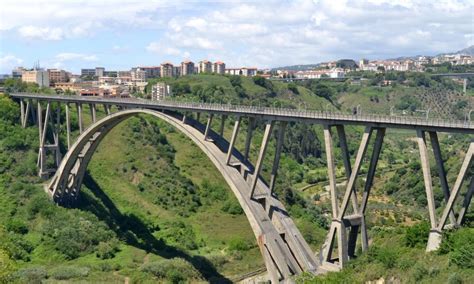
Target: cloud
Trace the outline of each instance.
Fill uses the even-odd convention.
[[[168,55],[178,56],[181,58],[189,58],[190,54],[188,51],[182,51],[181,49],[163,44],[159,42],[151,42],[146,48],[147,51],[154,53]]]
[[[63,38],[64,34],[63,30],[60,28],[53,28],[45,27],[43,28],[30,25],[27,26],[19,27],[18,31],[21,36],[28,39],[32,39],[53,40],[60,40]]]
[[[68,61],[72,61],[76,60],[83,61],[91,62],[98,61],[98,57],[96,55],[92,55],[77,53],[60,53],[55,56],[55,59],[61,62]]]
[[[0,58],[0,69],[2,73],[5,72],[9,73],[13,68],[20,66],[24,63],[23,59],[22,59],[10,54],[8,54],[1,57]]]
[[[73,39],[99,36],[103,38],[122,37],[135,39],[151,54],[149,59],[170,60],[196,56],[195,61],[203,58],[220,59],[233,66],[242,65],[265,67],[304,63],[313,63],[341,58],[382,58],[421,54],[434,54],[461,49],[473,43],[472,17],[473,5],[471,0],[441,0],[437,1],[413,0],[373,0],[359,1],[337,0],[319,0],[215,1],[163,0],[141,1],[132,0],[72,1],[46,0],[2,0],[0,23],[0,34],[14,35],[31,40],[67,41]],[[110,47],[103,42],[93,52],[97,53],[112,50],[115,54],[121,52],[122,46]]]

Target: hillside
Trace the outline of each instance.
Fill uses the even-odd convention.
[[[262,268],[263,262],[247,220],[230,190],[209,160],[185,137],[169,126],[150,117],[142,116],[123,122],[105,138],[91,161],[77,208],[70,209],[54,206],[42,191],[42,181],[36,177],[37,128],[19,128],[18,106],[7,98],[0,96],[0,234],[0,282],[71,281],[101,282],[204,281],[231,281],[241,275]],[[412,132],[392,130],[387,134],[368,210],[367,222],[372,246],[368,253],[351,262],[348,268],[321,278],[302,276],[298,281],[320,283],[361,282],[393,277],[403,282],[468,283],[473,281],[473,215],[469,215],[467,228],[453,232],[444,242],[441,253],[425,254],[424,249],[427,234],[424,190],[417,149]],[[352,86],[347,83],[328,83],[310,82],[299,85],[248,78],[207,75],[195,75],[186,77],[165,79],[172,86],[177,100],[197,100],[219,103],[236,103],[349,112],[360,103],[364,112],[388,113],[393,103],[397,112],[425,105],[423,101],[407,101],[411,94],[447,87],[430,80],[427,86]],[[287,131],[276,191],[309,244],[317,251],[324,240],[327,230],[330,204],[326,189],[327,179],[322,127],[303,124],[291,124]],[[448,181],[452,184],[470,137],[459,135],[442,135],[440,139],[448,170]],[[362,131],[361,127],[348,127],[347,132],[351,156],[356,152]],[[255,161],[263,130],[259,127],[252,142],[251,161]],[[337,178],[343,183],[344,175],[340,150],[336,150]],[[444,203],[438,179],[434,178],[436,203]],[[268,179],[271,159],[265,159],[263,174]],[[231,119],[227,119],[224,136],[229,137],[232,130]],[[245,134],[238,136],[236,147],[242,151]],[[459,111],[458,96],[453,96],[453,112]],[[275,154],[273,138],[267,156]],[[214,121],[213,129],[218,129],[220,121]],[[89,109],[84,108],[84,117],[88,119]],[[367,160],[362,167],[363,173],[367,168]],[[73,126],[77,118],[73,115]]]

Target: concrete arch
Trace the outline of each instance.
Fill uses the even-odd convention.
[[[55,202],[66,205],[72,203],[78,196],[86,168],[99,144],[109,131],[121,122],[133,116],[140,114],[149,114],[168,123],[187,136],[205,153],[222,175],[238,200],[248,219],[257,241],[271,279],[275,282],[288,280],[294,275],[306,271],[318,273],[318,264],[314,254],[289,216],[280,201],[272,195],[268,195],[263,203],[250,197],[250,186],[248,180],[241,174],[240,169],[233,166],[228,166],[226,162],[226,155],[214,142],[206,141],[202,132],[195,126],[183,123],[179,114],[173,113],[166,113],[145,109],[133,109],[118,112],[110,115],[96,122],[83,132],[65,155],[56,173],[46,189]],[[268,186],[259,179],[257,185],[261,192],[269,192]]]

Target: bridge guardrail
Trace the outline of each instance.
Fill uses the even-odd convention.
[[[327,120],[375,123],[402,124],[416,126],[425,126],[466,129],[474,129],[474,125],[470,121],[452,120],[443,120],[439,118],[423,118],[411,116],[405,116],[370,114],[357,114],[353,115],[336,112],[320,111],[316,110],[267,107],[209,103],[197,102],[186,102],[170,100],[160,101],[140,100],[136,99],[122,98],[85,97],[77,96],[66,96],[35,94],[11,94],[12,97],[22,98],[47,98],[55,100],[66,100],[69,98],[73,101],[92,101],[97,103],[124,104],[128,103],[143,106],[164,107],[175,108],[184,110],[188,109],[194,111],[199,110],[206,111],[204,110],[240,114],[264,115],[297,118]]]

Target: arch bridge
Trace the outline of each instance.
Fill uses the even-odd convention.
[[[426,251],[435,250],[439,247],[443,230],[449,227],[457,227],[461,225],[470,204],[474,190],[474,180],[468,174],[474,152],[474,142],[470,142],[454,186],[449,187],[438,138],[438,132],[474,134],[474,125],[467,121],[450,121],[409,117],[374,115],[354,115],[304,110],[267,108],[231,105],[162,101],[156,102],[142,100],[70,96],[54,96],[35,94],[16,93],[9,95],[20,102],[21,123],[24,128],[31,119],[38,127],[40,142],[38,154],[39,175],[45,177],[52,175],[46,190],[56,203],[67,205],[73,203],[78,197],[87,166],[99,144],[111,129],[126,119],[139,114],[147,114],[167,122],[192,140],[208,157],[226,180],[244,210],[256,238],[268,272],[273,282],[291,282],[292,277],[305,271],[317,274],[341,269],[350,259],[355,257],[355,249],[358,241],[364,252],[368,247],[368,238],[365,219],[367,204],[387,128],[409,129],[415,132],[420,155],[431,227]],[[286,126],[290,122],[316,124],[323,126],[332,214],[330,229],[318,256],[313,252],[302,236],[274,191]],[[427,136],[429,136],[446,204],[440,216],[436,215]],[[335,132],[339,141],[347,181],[341,201],[336,187],[335,158],[333,141]],[[357,125],[365,127],[353,165],[349,153],[345,130],[345,125]],[[270,180],[265,181],[261,174],[263,163],[272,134],[276,127],[276,147],[271,170]],[[255,165],[249,161],[250,147],[257,122],[265,124],[263,136]],[[67,151],[62,157],[59,139],[61,105],[65,107]],[[79,137],[72,144],[70,106],[77,107]],[[245,142],[243,154],[234,148],[243,120],[248,121],[245,131]],[[356,189],[356,181],[360,173],[362,162],[366,157],[369,161],[368,170],[361,189]],[[463,182],[468,179],[469,184],[459,211],[455,212],[454,204],[460,195]],[[224,138],[225,120],[233,117],[233,130],[229,141]],[[89,105],[92,124],[85,128],[83,121],[83,105]],[[103,106],[106,117],[97,120],[96,111],[99,106]],[[221,122],[218,130],[211,129],[212,121],[220,116]],[[55,167],[47,168],[46,157],[53,155]],[[201,124],[198,120],[201,115],[207,115],[207,124]],[[52,141],[48,142],[48,133],[52,133]]]

